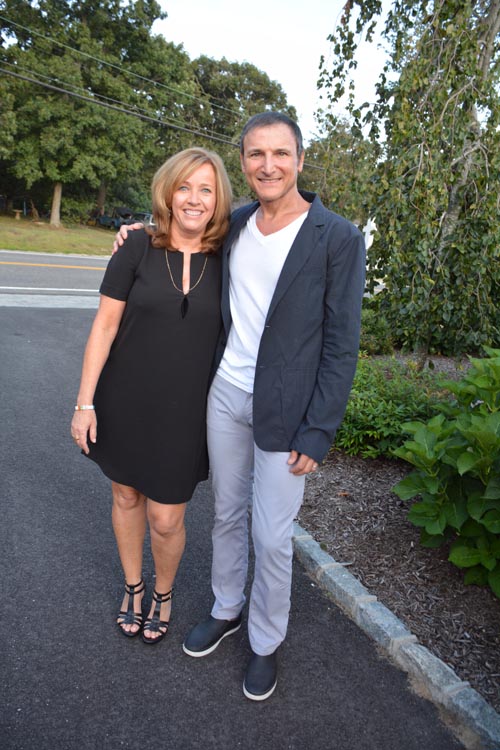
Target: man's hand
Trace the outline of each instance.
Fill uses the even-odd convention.
[[[129,225],[122,224],[119,229],[115,236],[115,239],[113,245],[113,254],[117,252],[120,246],[122,246],[128,235],[128,231],[133,231],[138,229],[142,229],[144,225],[140,222],[136,222],[136,223]]]
[[[291,450],[289,460],[288,458],[287,464],[291,466],[290,472],[297,476],[300,476],[308,474],[314,471],[318,468],[317,462],[313,459],[304,454],[299,454],[296,450]]]

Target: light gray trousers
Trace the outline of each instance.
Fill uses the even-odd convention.
[[[248,566],[248,510],[252,502],[252,537],[255,555],[255,568],[249,608],[248,629],[251,648],[256,654],[267,655],[273,652],[285,638],[289,616],[293,550],[292,545],[293,522],[302,503],[305,477],[297,477],[290,473],[287,463],[289,452],[266,452],[257,447],[253,438],[252,415],[252,395],[236,387],[217,375],[214,379],[209,395],[207,417],[209,454],[215,500],[215,520],[212,537],[213,543],[212,584],[215,600],[211,615],[217,619],[235,619],[245,604],[244,592]]]

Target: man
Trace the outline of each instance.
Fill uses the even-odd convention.
[[[361,304],[364,287],[365,254],[363,237],[353,224],[325,209],[317,196],[297,190],[297,179],[305,161],[301,133],[296,123],[282,113],[266,112],[250,118],[242,132],[240,147],[241,168],[258,201],[235,211],[223,249],[222,313],[223,329],[216,360],[218,368],[209,393],[207,416],[208,443],[215,502],[213,541],[212,585],[215,601],[209,618],[189,631],[182,648],[192,657],[203,657],[213,652],[225,638],[241,628],[248,558],[248,504],[252,500],[252,536],[255,554],[255,568],[249,603],[248,630],[252,654],[245,673],[243,692],[248,699],[261,701],[272,695],[277,683],[277,650],[286,635],[290,605],[293,521],[302,505],[305,476],[316,469],[327,453],[342,419],[355,371],[358,352]]]

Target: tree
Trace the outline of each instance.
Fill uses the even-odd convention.
[[[377,157],[380,149],[368,139],[353,133],[347,121],[337,118],[330,118],[328,136],[315,138],[307,147],[304,171],[308,187],[319,193],[324,203],[332,210],[344,216],[357,225],[363,225],[368,220],[373,200],[372,179],[377,167]],[[320,169],[309,169],[307,165],[320,167]]]
[[[3,3],[3,12],[16,19],[16,24],[3,23],[3,33],[11,43],[3,52],[10,72],[24,77],[12,77],[8,82],[10,126],[0,138],[0,153],[10,156],[10,171],[16,177],[24,179],[29,190],[34,183],[50,180],[53,187],[51,223],[56,226],[60,224],[59,209],[63,185],[71,187],[83,184],[98,194],[98,205],[104,202],[107,185],[120,181],[149,183],[153,164],[158,165],[173,139],[160,120],[178,116],[181,88],[194,90],[195,86],[187,55],[174,45],[150,34],[153,21],[161,15],[158,4],[149,0],[125,3],[88,0],[79,3],[50,0],[31,5],[10,1]],[[145,120],[116,111],[123,108],[150,118]],[[153,75],[159,80],[168,81],[171,85],[156,85]],[[48,89],[32,83],[33,79],[53,87]],[[13,14],[15,10],[22,10],[21,16]]]
[[[202,93],[208,102],[203,112],[205,129],[217,136],[221,136],[234,144],[238,144],[242,126],[251,115],[267,110],[278,110],[296,118],[295,109],[287,104],[287,97],[280,84],[270,79],[267,74],[250,63],[229,62],[224,58],[216,60],[203,55],[192,62],[194,74]],[[235,196],[240,197],[247,195],[248,189],[240,168],[239,157],[239,149],[234,146],[218,143],[216,149],[224,160],[233,186]]]
[[[373,206],[379,232],[372,252],[378,253],[370,273],[371,289],[381,277],[386,287],[379,300],[401,344],[410,349],[451,354],[479,349],[483,344],[499,345],[500,235],[498,184],[500,173],[500,107],[498,74],[500,61],[500,0],[461,1],[445,0],[425,1],[396,0],[387,17],[384,33],[391,53],[377,86],[377,104],[356,108],[350,72],[356,65],[356,38],[364,28],[371,39],[381,10],[381,3],[375,0],[363,2],[352,0],[346,4],[341,22],[331,38],[336,61],[330,70],[322,60],[321,80],[332,108],[348,89],[348,107],[355,133],[370,127],[370,138],[382,148],[374,183],[375,196]]]

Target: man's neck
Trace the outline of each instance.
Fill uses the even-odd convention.
[[[287,226],[310,208],[310,203],[303,198],[298,191],[286,196],[277,201],[260,202],[256,217],[257,227],[262,234],[267,235],[274,233]]]

